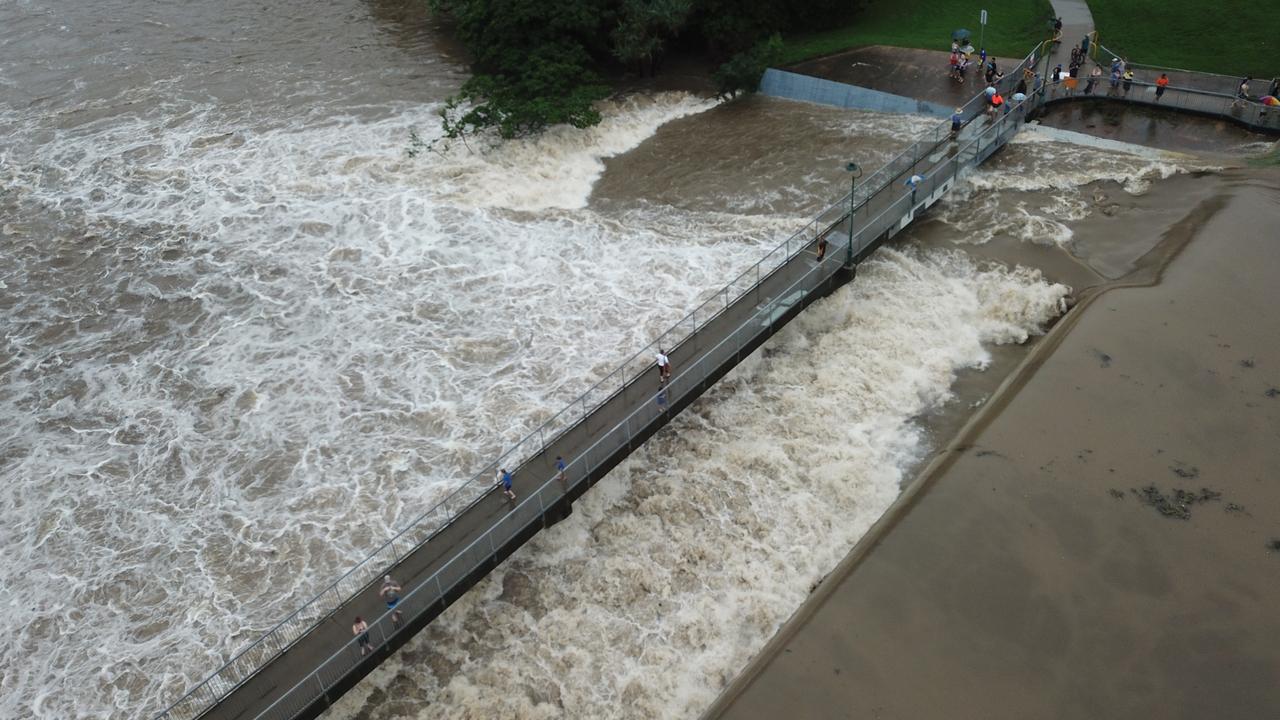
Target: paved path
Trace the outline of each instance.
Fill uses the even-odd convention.
[[[1050,0],[1056,16],[1061,18],[1063,22],[1062,43],[1052,52],[1050,68],[1055,64],[1061,63],[1065,70],[1068,66],[1072,47],[1079,47],[1084,37],[1095,31],[1093,18],[1086,2],[1082,0]]]

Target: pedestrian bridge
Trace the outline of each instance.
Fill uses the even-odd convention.
[[[984,116],[985,99],[979,95],[962,108],[966,125],[956,140],[951,140],[949,123],[941,122],[845,196],[724,286],[708,294],[702,304],[434,507],[428,508],[399,532],[158,714],[160,720],[286,720],[316,717],[533,535],[568,515],[571,503],[811,303],[855,277],[860,262],[939,199],[964,175],[1002,147],[1020,129],[1029,106],[1019,106],[996,118]],[[382,576],[389,573],[406,589],[398,608],[404,619],[395,625],[377,593]],[[374,651],[364,656],[349,628],[355,615],[367,617]],[[495,469],[512,469],[518,502],[510,502],[493,485]],[[675,371],[664,387],[652,360],[659,348],[667,349]],[[563,481],[554,467],[557,455],[568,462]],[[903,183],[916,174],[922,178],[912,189]]]

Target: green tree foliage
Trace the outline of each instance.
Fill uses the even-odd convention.
[[[715,71],[713,78],[716,84],[718,97],[734,98],[740,92],[753,93],[757,91],[763,73],[770,65],[775,64],[782,51],[782,40],[780,35],[776,33],[768,39],[757,43],[749,49],[735,54]]]
[[[441,113],[444,130],[448,137],[455,138],[487,128],[495,128],[503,138],[511,138],[536,132],[550,125],[566,123],[583,129],[601,121],[593,103],[607,95],[607,89],[588,65],[588,60],[581,47],[549,44],[530,49],[522,66],[512,71],[477,74],[465,83],[457,96],[450,99]]]
[[[622,63],[637,70],[643,75],[653,74],[667,42],[683,28],[693,8],[693,0],[622,0],[617,22],[610,34],[612,55]]]
[[[793,0],[787,3],[770,0],[480,0],[429,0],[434,10],[452,19],[458,35],[472,53],[475,74],[440,113],[447,136],[456,137],[491,129],[508,138],[536,132],[560,122],[584,128],[600,121],[593,104],[609,93],[599,74],[601,69],[624,68],[645,75],[654,74],[672,42],[687,48],[702,48],[714,59],[724,62],[714,77],[723,96],[755,91],[765,67],[776,60],[779,43],[777,32],[824,22],[844,14],[862,0]]]

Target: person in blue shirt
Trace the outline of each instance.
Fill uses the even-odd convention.
[[[958,135],[963,125],[963,109],[958,107],[957,107],[951,118],[951,136],[954,140]]]
[[[503,492],[510,500],[515,501],[516,497],[512,489],[513,482],[511,473],[504,468],[499,470],[499,478],[498,482],[503,486]]]
[[[562,456],[556,456],[556,462],[557,478],[563,486],[567,484],[566,471],[566,464]]]

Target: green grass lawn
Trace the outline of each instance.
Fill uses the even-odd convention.
[[[1049,0],[974,0],[967,2],[952,0],[869,0],[865,9],[858,12],[846,25],[827,31],[784,38],[782,64],[789,64],[855,47],[877,44],[948,51],[952,31],[962,27],[971,30],[974,47],[979,46],[979,10],[985,8],[990,14],[983,41],[989,53],[1006,57],[1023,57],[1035,44],[1052,34],[1048,23],[1053,16]]]
[[[1122,53],[1135,63],[1226,74],[1271,78],[1280,74],[1280,4],[1260,0],[1087,0],[1099,34],[1099,42],[1114,52]]]

